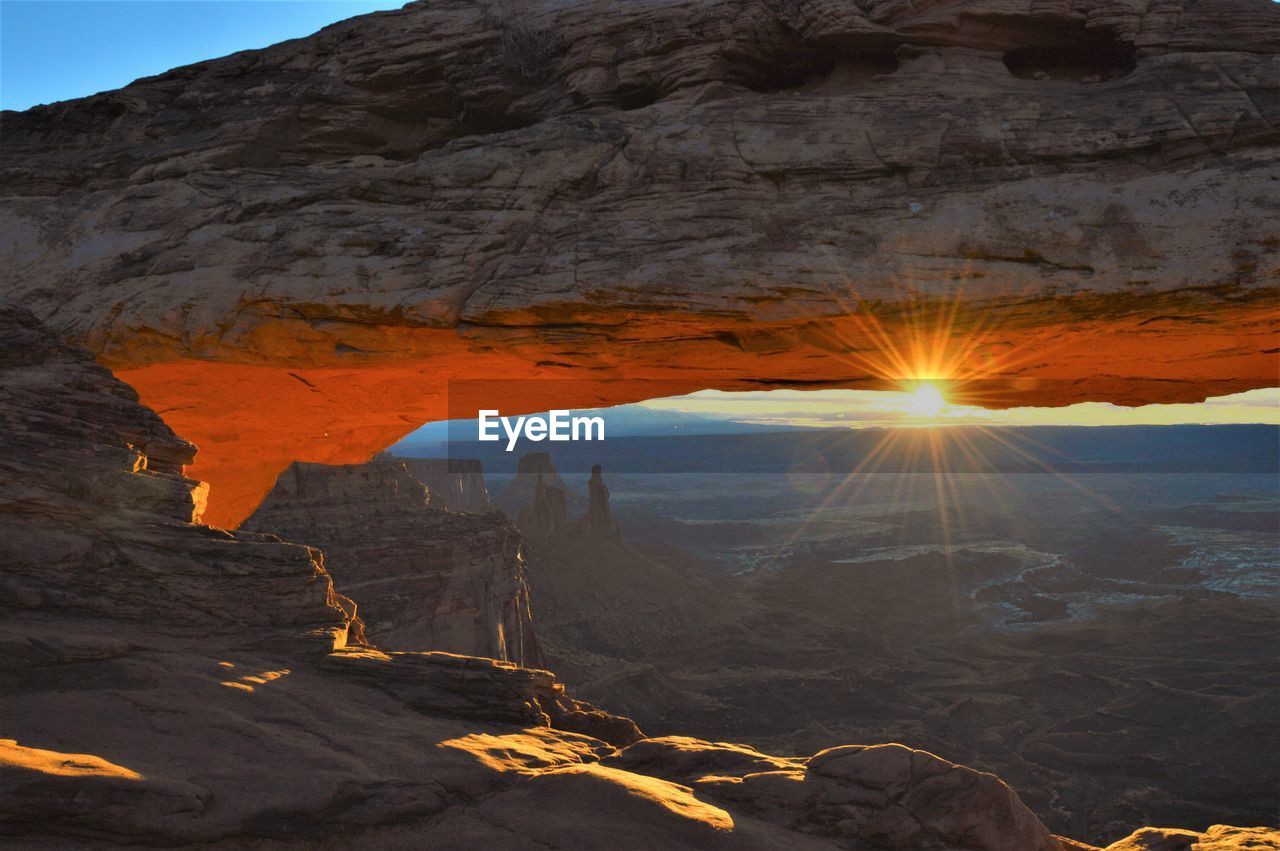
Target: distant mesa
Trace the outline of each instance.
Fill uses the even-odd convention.
[[[609,491],[603,480],[601,464],[593,465],[587,487],[587,497],[584,512],[575,522],[569,519],[572,507],[583,505],[581,497],[569,489],[554,465],[548,452],[525,453],[519,460],[516,473],[501,495],[499,503],[508,513],[513,515],[522,532],[531,539],[544,541],[565,536],[606,541],[621,541],[621,531],[611,511]]]
[[[566,488],[548,482],[540,471],[535,476],[534,489],[527,506],[519,511],[517,523],[527,536],[535,540],[546,540],[562,536],[568,529]]]

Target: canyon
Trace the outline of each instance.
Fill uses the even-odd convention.
[[[551,673],[501,661],[430,650],[377,648],[366,639],[356,603],[336,590],[319,550],[262,532],[228,532],[198,524],[205,487],[181,473],[196,452],[87,353],[56,340],[28,312],[0,309],[0,557],[1,644],[0,699],[7,738],[0,739],[0,833],[11,848],[178,845],[291,848],[535,847],[949,849],[976,851],[1086,851],[1094,846],[1054,836],[1000,778],[899,744],[829,746],[810,757],[774,757],[751,747],[673,735],[646,738],[634,723],[571,697]],[[375,505],[409,496],[416,511],[432,514],[420,482],[400,476],[405,467],[384,462],[364,471],[303,471],[304,493]],[[1217,825],[1203,831],[1145,828],[1111,846],[1112,851],[1160,847],[1220,851],[1280,846],[1275,830]],[[580,535],[619,549],[596,469]],[[295,495],[299,476],[286,474],[282,491]]]
[[[590,450],[614,461],[662,455],[676,460],[671,472],[634,462],[627,473],[560,473],[547,453],[525,455],[500,500],[525,533],[533,619],[547,663],[581,697],[633,717],[647,733],[745,743],[769,753],[807,752],[842,741],[911,743],[1002,776],[1053,831],[1098,842],[1117,841],[1142,824],[1268,823],[1273,817],[1280,725],[1269,719],[1280,596],[1276,581],[1275,429],[1256,429],[1252,461],[1212,474],[1202,464],[1218,439],[1248,444],[1243,427],[1223,439],[1207,429],[1200,442],[1159,436],[1080,437],[1093,456],[1126,458],[1138,442],[1162,452],[1174,440],[1196,474],[1177,473],[1172,460],[1149,472],[1061,474],[1038,471],[947,476],[948,500],[938,500],[934,475],[882,472],[850,484],[788,474],[788,446],[812,444],[805,433],[751,436],[751,456],[780,455],[777,467],[726,472],[735,454],[722,436],[719,450],[704,438],[649,438],[647,454],[615,443]],[[680,474],[681,441],[695,442],[704,471]],[[1021,442],[1057,457],[1044,432]],[[620,520],[603,478],[621,494]]]
[[[374,457],[427,421],[610,405],[705,389],[894,388],[907,378],[939,378],[954,401],[988,406],[1179,402],[1276,385],[1280,306],[1280,5],[1263,0],[1083,0],[902,3],[897,0],[530,0],[515,8],[439,0],[346,20],[305,38],[196,63],[86,98],[0,115],[0,829],[6,847],[544,848],[1084,851],[1054,794],[1083,773],[1117,768],[1072,743],[1109,740],[1089,700],[1148,739],[1190,731],[1204,712],[1227,706],[1242,731],[1266,733],[1272,669],[1218,668],[1215,655],[1274,642],[1274,610],[1210,597],[1143,622],[1143,647],[1187,642],[1173,673],[1186,688],[1159,690],[1176,719],[1151,718],[1118,670],[1050,670],[1011,639],[960,645],[920,637],[910,608],[884,633],[830,632],[819,617],[835,607],[872,614],[903,602],[892,577],[832,575],[820,557],[798,562],[798,580],[763,574],[734,602],[656,539],[633,544],[598,466],[580,496],[537,456],[494,498],[473,462]],[[885,689],[872,719],[833,707],[850,724],[769,733],[722,709],[743,696],[707,675],[689,705],[637,656],[708,631],[776,687],[769,650],[789,640]],[[1065,727],[1024,741],[1005,778],[964,762],[991,741],[958,677],[995,693],[1009,670],[1039,682]],[[1235,739],[1219,753],[1223,775],[1174,777],[1202,756],[1173,742],[1169,764],[1108,774],[1108,830],[1167,793],[1123,784],[1166,782],[1177,805],[1266,754]],[[1280,849],[1275,829],[1205,823],[1202,830],[1143,828],[1110,844],[1111,851]],[[892,716],[904,688],[931,676],[954,741]],[[784,637],[758,606],[769,598],[815,614]],[[781,724],[797,706],[783,687],[746,693]],[[854,744],[830,735],[894,730],[929,741]],[[1191,640],[1185,616],[1231,625],[1214,643]],[[921,612],[950,618],[950,599],[921,579]],[[1043,600],[1021,587],[991,590],[993,605]],[[1085,637],[1115,649],[1125,637],[1106,619]],[[743,741],[697,736],[718,724],[739,725]],[[1205,675],[1223,679],[1209,700],[1193,693]],[[1055,785],[1020,795],[1046,765]],[[1036,638],[1047,656],[1076,638]]]
[[[777,759],[748,748],[682,738],[644,739],[634,724],[571,698],[549,672],[451,653],[377,649],[366,641],[352,601],[336,592],[318,551],[265,533],[230,533],[196,524],[203,487],[180,473],[195,453],[91,357],[54,339],[26,312],[0,310],[0,465],[0,537],[3,665],[0,670],[6,739],[0,739],[0,835],[14,848],[217,843],[329,848],[371,843],[381,847],[584,847],[608,841],[623,848],[854,848],[886,841],[918,847],[1059,851],[1064,847],[999,779],[902,746],[833,748],[807,759]]]

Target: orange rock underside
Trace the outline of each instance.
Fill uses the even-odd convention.
[[[1212,308],[1180,306],[1166,315],[1147,309],[1124,313],[1059,302],[1049,309],[1015,305],[990,318],[942,310],[874,321],[859,317],[770,325],[726,322],[713,327],[707,318],[653,318],[577,329],[519,328],[414,331],[403,355],[317,365],[319,346],[290,344],[301,338],[285,326],[274,333],[280,354],[274,363],[237,363],[182,358],[135,367],[117,360],[111,365],[174,430],[200,447],[190,475],[211,484],[205,523],[235,528],[259,503],[281,470],[294,460],[333,464],[362,462],[428,421],[475,416],[478,407],[499,408],[504,414],[613,405],[711,388],[733,390],[784,387],[888,389],[912,377],[951,378],[951,400],[994,408],[1101,401],[1129,404],[1186,402],[1277,384],[1277,308],[1218,303]]]

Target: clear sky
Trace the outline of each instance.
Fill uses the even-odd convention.
[[[401,8],[408,0],[0,0],[0,108],[24,110],[34,105],[75,98],[122,87],[138,78],[154,75],[179,66],[308,35],[329,24],[372,11]]]

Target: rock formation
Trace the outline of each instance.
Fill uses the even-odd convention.
[[[8,738],[0,741],[0,833],[7,847],[214,842],[304,841],[437,814],[503,788],[533,766],[581,764],[639,737],[633,724],[572,699],[550,674],[493,660],[423,652],[382,653],[365,645],[352,601],[335,592],[319,551],[266,534],[225,532],[193,524],[205,487],[182,474],[195,451],[87,354],[56,342],[29,313],[5,309],[0,312],[0,600],[6,612],[0,631],[0,712]]]
[[[497,501],[517,516],[516,524],[527,539],[532,611],[547,664],[581,695],[607,694],[616,711],[630,711],[628,707],[650,709],[654,698],[654,678],[662,681],[660,688],[674,688],[647,664],[636,661],[643,655],[682,640],[693,633],[714,631],[724,617],[737,617],[732,611],[716,604],[718,598],[704,576],[690,576],[629,546],[614,519],[599,465],[593,467],[585,513],[571,521],[566,502],[575,501],[547,453],[528,453],[518,461],[518,473]]]
[[[496,505],[510,515],[516,517],[533,503],[538,483],[540,479],[546,488],[561,491],[567,512],[570,496],[568,487],[560,476],[552,461],[550,453],[545,452],[531,452],[523,454],[518,460],[516,473],[499,494],[495,501]]]
[[[580,529],[586,534],[592,537],[610,540],[621,540],[621,533],[619,527],[613,516],[609,500],[609,490],[603,481],[601,465],[592,466],[591,477],[588,483],[588,504],[586,513],[579,522]]]
[[[499,497],[498,504],[509,514],[515,517],[522,532],[532,538],[542,540],[572,535],[620,541],[621,535],[609,503],[609,492],[603,481],[600,464],[594,465],[587,486],[588,491],[584,514],[570,525],[570,506],[577,507],[582,505],[581,497],[569,489],[554,466],[549,452],[525,453],[519,460],[516,474]]]
[[[210,844],[284,848],[559,847],[790,849],[875,848],[906,840],[916,847],[980,851],[1058,851],[1082,846],[1052,837],[1009,788],[993,777],[899,746],[831,748],[807,760],[773,758],[741,747],[685,739],[643,741],[633,724],[568,697],[551,674],[492,660],[438,653],[375,649],[364,644],[352,602],[337,594],[316,550],[262,533],[229,533],[194,524],[203,488],[182,474],[194,451],[87,354],[59,343],[24,312],[0,310],[0,590],[0,711],[8,738],[0,739],[0,837],[12,848]],[[331,493],[364,492],[370,481],[401,482],[394,473],[379,472],[358,481],[343,475],[325,485]],[[1196,839],[1234,841],[1220,827]]]
[[[1011,851],[1057,851],[1062,847],[1008,787],[994,776],[953,764],[925,752],[894,744],[871,747],[845,746],[822,751],[807,760],[771,758],[745,747],[675,737],[644,740],[605,760],[605,764],[636,769],[697,788],[714,788],[718,795],[809,835],[836,837],[851,829],[872,845],[890,849],[1005,848]]]
[[[447,0],[346,20],[311,37],[172,70],[117,91],[4,116],[0,254],[4,299],[22,303],[100,356],[202,451],[195,471],[213,484],[207,519],[231,527],[247,516],[289,462],[360,463],[419,424],[471,407],[445,391],[475,378],[568,379],[508,382],[503,412],[596,406],[710,387],[884,386],[925,371],[960,380],[952,395],[988,405],[1184,401],[1276,383],[1273,330],[1278,252],[1271,222],[1280,117],[1280,7],[1266,0],[1148,3],[1127,0],[892,2],[555,2],[534,0],[515,12]]]
[[[489,494],[485,483],[481,462],[475,459],[400,458],[398,459],[412,475],[427,486],[433,506],[464,513],[485,513],[491,509]]]
[[[527,507],[519,512],[517,522],[522,531],[533,539],[546,540],[558,537],[568,529],[565,489],[548,484],[539,473],[535,479],[534,490]]]
[[[23,312],[0,310],[0,548],[0,602],[7,614],[0,626],[0,711],[7,738],[0,740],[0,834],[12,848],[213,843],[265,847],[460,847],[552,837],[565,847],[590,847],[607,835],[618,848],[832,848],[864,843],[858,824],[832,827],[834,839],[805,837],[762,803],[757,816],[729,800],[600,761],[640,738],[634,725],[569,698],[550,674],[496,661],[436,653],[376,650],[363,644],[351,602],[336,594],[316,550],[260,533],[233,534],[191,524],[202,488],[181,474],[193,451],[86,354],[61,345]],[[1005,819],[1010,802],[987,805],[965,798],[966,818],[978,825]],[[1009,843],[975,835],[969,848],[1013,850]],[[357,489],[349,477],[338,477],[331,490]]]
[[[160,648],[170,641],[216,641],[223,649],[320,656],[360,637],[353,603],[335,592],[317,551],[259,534],[235,535],[196,525],[206,487],[182,474],[197,451],[139,403],[135,394],[85,353],[56,342],[28,312],[0,310],[0,470],[0,601],[7,613],[1,628],[4,668],[19,675],[51,665],[129,656],[135,648]]]
[[[382,646],[422,648],[493,658],[531,666],[540,664],[531,616],[521,540],[518,532],[502,514],[459,514],[436,508],[423,483],[410,474],[404,463],[385,455],[365,465],[330,466],[295,463],[281,475],[263,503],[242,527],[309,544],[325,552],[326,568],[344,591],[358,601],[369,639]]]
[[[0,316],[0,645],[0,832],[17,847],[87,844],[459,847],[859,848],[907,840],[923,847],[1022,851],[1063,848],[997,779],[908,749],[840,748],[806,760],[724,757],[722,744],[634,745],[635,727],[569,699],[549,674],[441,653],[366,647],[353,603],[335,591],[319,551],[266,534],[221,532],[247,518],[291,462],[360,463],[422,422],[479,407],[449,390],[469,378],[570,379],[508,382],[504,413],[609,404],[709,387],[882,387],[927,370],[960,381],[952,396],[989,405],[1177,401],[1276,384],[1274,331],[1279,253],[1272,223],[1280,132],[1280,8],[1266,0],[870,3],[534,0],[518,14],[445,0],[347,21],[304,39],[184,67],[102,95],[5,116],[0,169],[0,300],[28,306],[141,394],[9,309]],[[1129,844],[1256,845],[1270,838],[1216,827],[1200,835],[1162,831]],[[638,601],[637,572],[615,573]]]
[[[1177,829],[1143,828],[1125,839],[1108,846],[1104,851],[1251,851],[1277,851],[1280,847],[1280,830],[1264,828],[1244,828],[1221,825],[1213,825],[1204,832]]]

